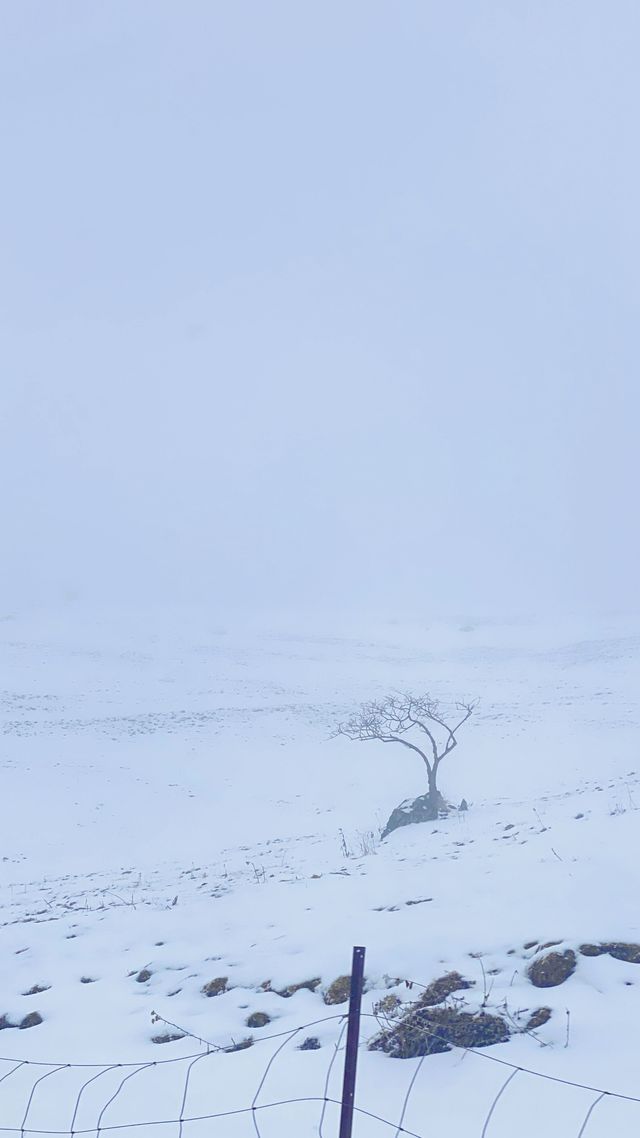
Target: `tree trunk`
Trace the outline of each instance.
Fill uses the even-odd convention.
[[[444,800],[440,791],[438,791],[436,782],[437,778],[437,767],[433,767],[429,771],[428,775],[429,781],[429,791],[427,796],[435,811],[435,816],[437,819],[437,811],[441,809],[444,805]]]

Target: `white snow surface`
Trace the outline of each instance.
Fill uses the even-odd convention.
[[[527,978],[527,963],[550,941],[563,951],[591,941],[640,942],[638,700],[640,620],[609,619],[598,624],[485,624],[324,620],[223,621],[204,611],[93,612],[71,605],[62,612],[11,616],[2,621],[2,786],[0,1015],[14,1025],[36,1010],[44,1022],[32,1028],[0,1030],[0,1115],[3,1128],[82,1133],[115,1128],[114,1135],[260,1135],[266,1138],[338,1134],[338,1107],[321,1099],[340,1099],[346,1005],[327,1007],[322,996],[335,978],[349,972],[353,944],[368,949],[356,1105],[388,1121],[356,1113],[356,1138],[395,1134],[412,1076],[416,1075],[401,1124],[413,1134],[481,1134],[500,1086],[514,1075],[488,1120],[488,1136],[578,1135],[591,1106],[604,1090],[585,1127],[587,1137],[636,1134],[640,1126],[636,1025],[640,1010],[640,966],[607,956],[579,956],[575,974],[561,986],[539,990]],[[441,771],[442,790],[453,803],[465,796],[471,809],[378,839],[380,828],[397,802],[426,788],[419,760],[401,748],[333,738],[332,728],[361,701],[400,689],[431,692],[444,700],[479,697],[479,707]],[[371,1008],[390,991],[410,1002],[420,992],[397,981],[428,983],[454,969],[475,984],[463,995],[470,1009],[505,1010],[515,1018],[545,1004],[553,1010],[548,1025],[491,1048],[402,1061],[365,1048],[378,1027]],[[231,1054],[207,1049],[199,1039],[224,1048],[251,1036],[254,1046]],[[277,991],[316,977],[320,986],[285,998]],[[226,976],[227,991],[207,999],[202,985]],[[248,1029],[245,1019],[258,1010],[272,1018],[267,1027]],[[185,1037],[159,1046],[152,1037],[176,1030]],[[307,1035],[319,1038],[318,1050],[298,1050]],[[240,1110],[203,1121],[174,1121]]]

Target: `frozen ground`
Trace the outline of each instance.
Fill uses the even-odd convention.
[[[495,1060],[640,1099],[635,1033],[640,1007],[640,966],[604,956],[579,958],[576,973],[562,986],[536,991],[525,975],[535,944],[558,941],[562,950],[592,941],[640,941],[638,702],[640,623],[611,621],[598,627],[491,625],[436,627],[423,622],[346,627],[338,622],[222,623],[204,613],[91,614],[72,607],[57,614],[7,617],[1,624],[2,791],[0,1012],[12,1025],[36,1010],[44,1021],[31,1029],[0,1031],[0,1103],[3,1127],[77,1132],[110,1126],[239,1110],[249,1107],[269,1059],[282,1044],[256,1105],[294,1097],[339,1098],[342,1056],[326,1074],[343,1026],[337,1017],[286,1040],[265,1038],[344,1011],[322,1001],[329,983],[348,970],[352,944],[367,945],[365,1013],[389,991],[411,1000],[416,993],[393,981],[410,978],[425,984],[455,968],[476,985],[465,994],[470,1006],[507,1007],[512,1016],[546,1004],[554,1014],[545,1027],[475,1055],[458,1051],[427,1058],[418,1071],[402,1125],[416,1133],[480,1134],[495,1095],[512,1071]],[[397,688],[428,689],[443,697],[480,696],[478,712],[442,773],[443,788],[453,802],[466,797],[472,809],[432,826],[411,827],[372,847],[372,837],[399,799],[424,790],[421,766],[402,750],[330,739],[332,725],[359,701]],[[595,1093],[516,1073],[490,1119],[487,1135],[578,1134]],[[322,1103],[317,1101],[183,1125],[184,1134],[290,1136],[317,1134]],[[416,1062],[361,1050],[358,1105],[397,1124]],[[638,1132],[640,1103],[608,1097],[597,1104],[584,1132],[589,1137]],[[354,1131],[359,1138],[396,1133],[394,1128],[360,1114]],[[233,1054],[207,1053],[194,1035],[223,1048],[252,1035],[255,1046]],[[161,1046],[151,1038],[172,1031],[162,1020],[193,1034]],[[321,985],[284,999],[277,991],[317,977]],[[208,999],[200,989],[216,977],[227,977],[227,991]],[[271,1024],[250,1031],[244,1021],[256,1010],[271,1016]],[[173,1124],[140,1129],[143,1136],[179,1133]],[[337,1133],[335,1107],[327,1107],[324,1136]],[[305,1053],[297,1048],[308,1034],[323,1045]],[[362,1036],[374,1035],[378,1023],[366,1015]]]

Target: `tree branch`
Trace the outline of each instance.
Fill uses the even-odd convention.
[[[343,735],[354,741],[367,741],[376,740],[386,743],[398,743],[417,753],[426,765],[431,785],[435,789],[435,776],[440,763],[458,744],[457,733],[470,717],[478,702],[456,702],[456,710],[464,713],[455,724],[450,725],[440,707],[438,700],[428,694],[417,696],[407,693],[397,693],[387,696],[385,700],[367,702],[348,720],[337,727],[335,733]],[[405,737],[411,731],[420,732],[428,737],[432,755],[431,759],[416,743]],[[437,738],[440,733],[444,733],[444,739]]]

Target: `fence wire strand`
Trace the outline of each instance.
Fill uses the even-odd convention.
[[[270,1071],[276,1060],[288,1043],[300,1032],[301,1028],[295,1028],[289,1034],[272,1054],[267,1064],[252,1101],[251,1106],[254,1129],[258,1138],[262,1138],[257,1119],[256,1114],[258,1108],[257,1101],[262,1090],[265,1084]]]
[[[88,1086],[112,1070],[117,1069],[117,1065],[112,1065],[105,1068],[94,1075],[83,1083],[76,1098],[73,1114],[70,1126],[70,1135],[73,1136],[75,1132],[75,1123],[78,1114],[83,1093]]]
[[[485,1138],[488,1130],[489,1124],[493,1115],[499,1100],[506,1091],[508,1087],[520,1072],[517,1068],[507,1077],[495,1096],[491,1104],[483,1126],[481,1138]]]
[[[592,1114],[597,1106],[604,1098],[608,1097],[606,1092],[602,1092],[594,1101],[590,1106],[587,1112],[578,1134],[577,1138],[581,1138],[584,1134]]]
[[[26,1124],[33,1100],[38,1086],[47,1079],[56,1074],[61,1070],[68,1069],[69,1065],[65,1064],[54,1068],[39,1077],[32,1085],[30,1094],[27,1103],[20,1131],[23,1135],[27,1131]]]
[[[183,1131],[184,1117],[190,1080],[191,1072],[194,1066],[209,1053],[207,1052],[202,1055],[191,1060],[187,1068],[185,1078],[180,1110],[178,1136],[182,1138]]]
[[[98,1138],[103,1129],[111,1129],[114,1127],[102,1127],[102,1120],[109,1106],[117,1099],[125,1084],[142,1071],[154,1066],[154,1063],[148,1063],[139,1066],[128,1074],[122,1078],[121,1082],[116,1090],[103,1107],[98,1117],[96,1129],[96,1136]],[[81,1131],[76,1131],[76,1133],[81,1133]]]
[[[412,1092],[418,1077],[422,1069],[423,1064],[427,1056],[423,1055],[419,1060],[408,1086],[404,1099],[396,1131],[394,1138],[397,1138],[403,1132],[403,1125]]]
[[[328,1096],[329,1085],[333,1068],[338,1055],[343,1037],[347,1028],[347,1023],[343,1022],[338,1038],[334,1044],[333,1053],[329,1062],[325,1078],[323,1102],[319,1121],[318,1132],[319,1138],[324,1138],[324,1123],[326,1115],[326,1107],[329,1101]]]

